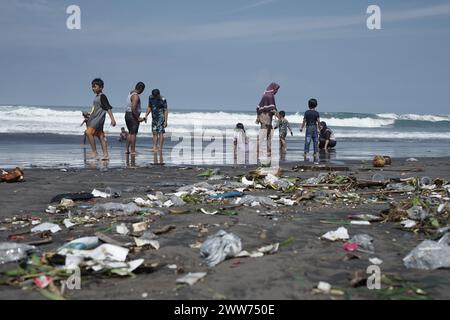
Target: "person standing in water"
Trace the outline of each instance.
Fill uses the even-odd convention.
[[[316,109],[318,105],[318,101],[315,99],[310,99],[308,103],[309,110],[304,113],[304,117],[303,122],[301,126],[300,132],[302,132],[306,125],[305,141],[304,156],[304,161],[308,161],[308,155],[310,150],[310,146],[311,142],[313,143],[314,157],[314,163],[319,165],[319,159],[318,155],[319,151],[318,138],[318,134],[320,130],[320,116]]]
[[[147,121],[148,115],[152,112],[152,121],[153,143],[153,147],[152,152],[157,152],[158,151],[162,153],[164,141],[164,134],[167,127],[168,117],[168,106],[166,98],[162,96],[159,89],[154,89],[151,96],[149,98],[149,103],[147,111],[144,119]]]
[[[97,155],[97,151],[96,147],[95,138],[96,136],[98,138],[101,144],[103,152],[102,160],[109,160],[108,147],[106,137],[104,133],[104,124],[107,113],[111,120],[111,126],[114,127],[116,126],[116,122],[112,111],[112,107],[109,102],[106,96],[103,92],[104,86],[104,81],[98,78],[92,81],[92,89],[95,95],[92,110],[89,119],[87,123],[86,135],[91,146],[92,150],[91,156],[95,158]]]
[[[272,123],[274,115],[278,116],[277,108],[276,107],[275,96],[280,88],[278,84],[273,82],[269,85],[265,91],[263,96],[257,108],[257,117],[256,124],[260,124],[260,128],[258,146],[258,157],[260,151],[262,142],[266,142],[266,145],[262,146],[267,150],[267,157],[270,158],[271,156],[273,129]]]
[[[135,87],[135,90],[131,91],[127,99],[127,106],[125,116],[125,120],[129,133],[127,138],[126,147],[126,154],[130,154],[130,146],[131,148],[131,154],[136,156],[136,146],[137,136],[139,129],[140,123],[146,119],[140,117],[141,111],[141,105],[140,94],[142,94],[145,89],[145,84],[142,82],[138,82]]]

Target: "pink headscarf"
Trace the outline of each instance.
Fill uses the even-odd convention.
[[[269,85],[265,91],[260,103],[257,108],[257,114],[276,111],[275,95],[277,91],[278,91],[280,87],[281,86],[274,82]]]

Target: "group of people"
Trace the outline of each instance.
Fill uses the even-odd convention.
[[[150,96],[147,110],[144,117],[142,117],[141,96],[145,89],[145,83],[139,82],[127,97],[126,104],[125,121],[128,132],[122,127],[120,141],[126,141],[125,154],[130,155],[136,155],[136,143],[141,122],[147,123],[149,115],[152,114],[153,151],[162,153],[164,142],[164,135],[168,122],[168,106],[166,98],[162,96],[159,89],[154,89]],[[273,131],[279,128],[280,147],[282,155],[287,152],[287,139],[288,130],[293,137],[292,129],[284,111],[277,112],[275,97],[281,86],[276,83],[271,83],[267,88],[257,108],[257,115],[256,124],[261,125],[258,140],[258,156],[262,147],[266,150],[268,157],[271,157]],[[97,78],[92,81],[92,89],[95,95],[91,112],[83,112],[84,120],[82,124],[86,124],[85,141],[88,140],[92,150],[91,157],[97,157],[96,136],[100,142],[103,153],[102,160],[109,160],[107,140],[104,131],[104,125],[107,113],[111,121],[111,126],[116,127],[116,121],[107,97],[103,92],[104,84],[103,79]],[[309,110],[305,112],[300,132],[305,131],[304,161],[308,161],[311,143],[313,144],[314,156],[314,162],[318,164],[319,148],[327,153],[337,145],[332,131],[328,128],[326,123],[320,121],[320,114],[316,111],[318,104],[317,99],[310,99],[308,103]],[[248,153],[248,138],[246,137],[244,124],[240,123],[236,127],[236,132],[234,141],[235,153],[239,150]],[[278,121],[273,125],[274,116]]]
[[[289,122],[286,118],[286,113],[283,111],[278,112],[275,100],[275,96],[278,92],[281,86],[276,83],[271,83],[267,88],[257,108],[257,115],[256,124],[260,124],[260,131],[258,139],[258,154],[260,154],[261,143],[265,142],[262,147],[266,148],[268,157],[271,156],[272,139],[274,130],[279,129],[280,148],[282,156],[287,150],[287,139],[288,129],[292,137],[293,132]],[[336,140],[332,131],[327,125],[326,122],[320,121],[320,115],[316,110],[319,102],[315,99],[310,99],[308,103],[309,110],[304,113],[303,121],[300,128],[300,132],[305,131],[304,161],[308,161],[311,144],[313,144],[314,156],[314,163],[318,164],[319,158],[319,149],[326,153],[330,150],[336,147]],[[243,132],[245,137],[245,130],[243,124],[239,123],[236,127],[236,133],[234,142],[235,148],[235,155],[238,149],[237,146],[247,139],[241,137]],[[274,117],[278,118],[275,125],[273,125]]]
[[[128,132],[122,127],[120,139],[127,141],[125,153],[128,155],[136,155],[136,145],[140,124],[143,122],[147,123],[150,112],[152,116],[153,152],[162,151],[164,142],[164,135],[168,122],[168,106],[167,101],[161,94],[159,89],[154,89],[149,99],[148,107],[145,116],[141,117],[142,112],[140,95],[145,91],[145,85],[143,82],[139,82],[131,92],[127,95],[126,105],[125,120]],[[92,89],[95,95],[91,113],[83,112],[84,120],[82,124],[86,124],[85,139],[87,138],[92,150],[91,157],[97,157],[97,151],[95,137],[97,137],[101,145],[103,153],[102,160],[109,160],[107,140],[104,131],[104,125],[107,113],[111,121],[111,126],[116,127],[116,121],[112,109],[113,109],[103,91],[104,87],[104,80],[97,78],[92,81]]]

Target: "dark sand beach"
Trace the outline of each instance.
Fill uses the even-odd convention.
[[[61,222],[68,215],[44,213],[54,195],[84,191],[90,192],[95,188],[103,190],[107,187],[123,191],[121,197],[116,199],[97,199],[76,203],[77,206],[108,202],[128,203],[139,197],[159,191],[169,193],[182,186],[203,181],[213,184],[229,181],[240,181],[238,177],[257,167],[220,167],[224,180],[212,181],[198,175],[203,169],[196,167],[170,167],[150,166],[145,168],[127,169],[112,169],[103,172],[87,169],[29,169],[25,171],[25,182],[12,184],[0,183],[0,242],[7,241],[8,236],[29,230],[30,226],[10,223],[7,218],[29,216],[41,218],[43,222],[58,222],[63,230],[54,234],[52,243],[39,246],[40,252],[54,251],[66,242],[81,237],[92,236],[100,230],[113,237],[117,236],[111,227],[121,222],[128,223],[150,220],[150,231],[172,225],[177,228],[159,236],[160,250],[145,249],[130,251],[129,258],[160,262],[160,267],[153,271],[135,271],[135,278],[83,273],[81,290],[66,291],[64,297],[68,299],[211,299],[215,300],[228,299],[236,300],[259,299],[407,299],[450,299],[450,278],[447,270],[422,271],[404,268],[402,258],[429,236],[400,229],[399,222],[373,223],[369,226],[345,225],[351,235],[368,234],[374,238],[375,254],[355,252],[359,259],[346,260],[342,241],[332,242],[319,239],[326,232],[337,229],[340,225],[323,222],[348,219],[349,214],[378,214],[389,207],[389,202],[398,202],[411,196],[404,194],[392,194],[374,203],[367,201],[370,195],[361,195],[360,200],[303,201],[293,206],[280,206],[272,208],[244,206],[232,208],[239,213],[233,216],[204,214],[198,210],[202,208],[210,211],[229,206],[229,201],[186,205],[187,214],[170,214],[167,208],[160,208],[166,215],[133,216],[101,219],[87,225],[79,225],[68,231]],[[235,258],[227,260],[213,268],[205,267],[197,249],[189,247],[220,230],[234,233],[242,239],[243,249],[250,251],[266,245],[281,243],[278,252],[258,258]],[[386,178],[429,177],[450,180],[450,158],[422,158],[417,162],[407,162],[403,159],[395,159],[383,174]],[[370,263],[368,259],[375,257],[382,259],[381,273],[391,279],[399,277],[395,293],[385,282],[380,290],[368,290],[365,285],[355,288],[349,284],[355,272],[365,272]],[[18,283],[4,284],[8,277],[0,275],[0,299],[44,299],[44,296],[30,286],[24,291]],[[371,162],[344,161],[351,171],[339,173],[370,181],[376,171],[360,170],[364,167],[372,167]],[[176,279],[190,272],[208,272],[206,277],[192,286],[177,286]],[[283,176],[304,179],[317,176],[320,172],[292,170],[292,164],[283,164]],[[321,281],[327,282],[344,294],[313,294],[312,290]],[[276,190],[263,189],[246,191],[246,195],[290,195]],[[0,272],[14,268],[17,264],[0,265]],[[177,264],[178,271],[166,267]],[[421,167],[422,172],[406,171]],[[357,193],[370,192],[361,188]],[[272,216],[262,216],[269,212]]]

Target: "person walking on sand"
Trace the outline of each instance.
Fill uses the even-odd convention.
[[[140,118],[141,110],[141,105],[140,94],[142,94],[145,89],[145,84],[142,82],[138,82],[135,87],[135,90],[131,91],[127,99],[127,104],[125,116],[125,120],[129,133],[126,142],[126,155],[130,154],[130,145],[131,147],[131,154],[136,156],[136,146],[137,136],[139,128],[141,122],[145,121],[145,118]]]
[[[309,110],[304,113],[304,117],[303,122],[301,126],[300,132],[302,132],[306,125],[305,141],[304,156],[304,161],[307,161],[310,148],[311,141],[313,142],[314,156],[314,163],[319,164],[318,152],[319,154],[318,134],[320,131],[320,115],[316,110],[318,103],[316,99],[310,99],[308,103]]]
[[[109,160],[108,147],[106,137],[104,133],[104,124],[107,113],[111,120],[111,126],[116,127],[116,121],[112,111],[112,107],[109,102],[106,96],[103,92],[104,86],[104,82],[99,78],[92,80],[92,89],[95,95],[92,109],[91,114],[87,123],[86,135],[91,146],[92,151],[91,155],[93,158],[97,157],[97,152],[95,138],[96,137],[99,139],[103,152],[102,160]]]
[[[165,128],[167,128],[168,122],[168,106],[166,98],[162,96],[159,89],[154,89],[151,96],[149,98],[149,103],[147,111],[144,119],[147,121],[149,113],[152,113],[152,121],[153,143],[153,147],[152,151],[155,152],[160,151],[161,153],[163,149]]]
[[[271,154],[272,141],[273,131],[272,121],[274,115],[278,116],[277,108],[276,107],[275,96],[280,88],[281,87],[277,83],[273,82],[267,88],[257,108],[257,115],[256,124],[260,124],[260,129],[258,143],[258,157],[260,151],[262,142],[266,141],[266,145],[262,146],[267,150],[267,157],[270,158]]]

